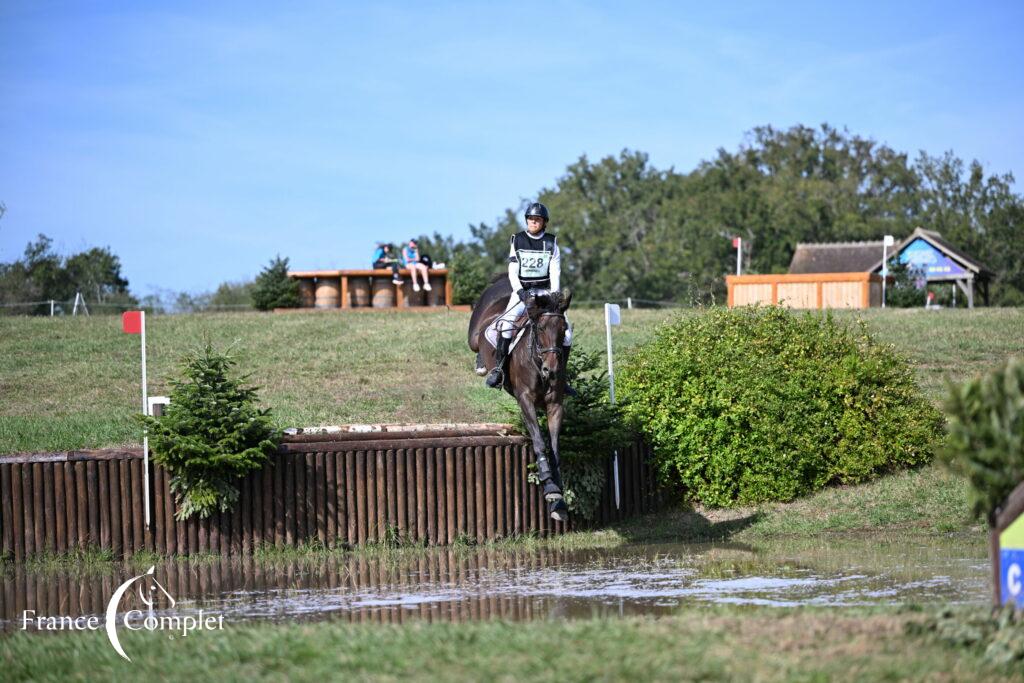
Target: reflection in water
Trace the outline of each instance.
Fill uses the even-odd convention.
[[[412,619],[458,621],[498,618],[514,620],[670,613],[682,606],[703,603],[842,606],[910,602],[983,602],[986,598],[987,568],[984,545],[934,539],[914,543],[901,538],[890,542],[835,540],[770,546],[760,549],[718,544],[626,546],[612,549],[572,551],[561,550],[437,549],[393,555],[356,554],[294,561],[262,561],[251,558],[227,558],[204,562],[173,560],[156,565],[155,580],[177,601],[173,612],[182,614],[202,609],[224,615],[226,624],[248,619],[281,620],[337,618],[348,621],[398,623]],[[16,566],[3,573],[0,609],[4,631],[20,628],[23,609],[49,616],[101,615],[118,584],[142,571],[121,567],[96,575],[32,573]],[[121,610],[141,608],[139,596],[130,592],[122,602]],[[170,607],[168,597],[153,589],[158,610]]]

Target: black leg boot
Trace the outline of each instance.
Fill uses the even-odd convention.
[[[550,466],[548,458],[543,455],[537,458],[538,476],[540,480],[550,516],[557,521],[567,521],[569,517],[568,508],[565,502],[560,482],[556,480]]]
[[[512,341],[499,334],[497,344],[495,358],[495,366],[486,377],[485,382],[489,387],[495,388],[499,388],[503,385],[504,379],[504,365],[508,355],[509,347]]]

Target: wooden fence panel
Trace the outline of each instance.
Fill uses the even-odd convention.
[[[378,542],[396,535],[409,541],[427,544],[451,544],[463,536],[482,542],[528,532],[543,536],[584,526],[550,521],[541,489],[527,480],[534,456],[527,440],[516,437],[471,435],[431,438],[410,434],[373,439],[365,435],[327,442],[308,437],[275,455],[265,467],[240,479],[238,503],[228,512],[216,512],[207,518],[178,521],[168,473],[155,465],[150,468],[151,524],[145,525],[144,493],[146,475],[139,452],[99,451],[0,457],[0,554],[21,561],[40,552],[61,552],[93,546],[126,556],[145,547],[165,555],[205,552],[247,555],[264,544],[281,546],[313,541],[330,547]],[[611,460],[605,465],[606,482],[595,520],[590,526],[657,510],[658,494],[648,446],[638,442],[620,453],[621,507],[615,510]]]

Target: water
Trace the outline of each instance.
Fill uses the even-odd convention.
[[[701,604],[785,606],[815,605],[839,608],[862,605],[984,603],[989,597],[989,571],[984,540],[928,538],[829,540],[766,544],[756,547],[733,544],[660,544],[595,550],[435,549],[386,555],[359,554],[288,561],[234,559],[166,561],[157,565],[153,577],[166,592],[164,596],[148,578],[142,580],[158,598],[154,605],[157,612],[188,614],[199,610],[224,616],[224,622],[334,619],[397,623],[409,620],[458,621],[499,618],[513,620],[671,614],[681,608]],[[33,572],[10,566],[1,576],[0,629],[20,629],[23,610],[34,610],[37,616],[102,615],[117,585],[143,571],[117,566],[97,573]],[[120,604],[121,611],[145,607],[134,590]]]

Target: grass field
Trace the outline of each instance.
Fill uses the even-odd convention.
[[[298,312],[285,314],[246,313],[152,317],[148,323],[149,394],[166,394],[182,353],[208,339],[220,348],[230,348],[242,371],[248,372],[281,426],[387,422],[450,422],[507,421],[512,400],[488,388],[472,373],[473,355],[465,344],[467,313],[447,312],[416,314],[376,313],[347,314]],[[0,453],[46,451],[139,444],[141,432],[130,416],[140,405],[139,337],[121,334],[119,317],[84,318],[0,317]],[[1012,354],[1024,354],[1024,309],[942,310],[889,310],[838,313],[843,319],[863,318],[880,340],[892,344],[912,362],[924,392],[937,403],[943,398],[945,378],[959,380],[991,368]],[[622,325],[614,331],[618,358],[649,337],[658,324],[673,315],[696,315],[696,311],[625,310]],[[578,345],[597,350],[604,349],[603,315],[599,310],[572,311]]]
[[[498,622],[380,626],[327,623],[237,626],[175,638],[162,634],[124,632],[120,640],[134,662],[125,662],[111,649],[102,631],[49,637],[19,633],[0,640],[0,658],[8,681],[120,680],[125,679],[321,681],[326,680],[428,680],[575,681],[618,680],[868,681],[897,680],[985,681],[1019,680],[1019,672],[985,666],[975,652],[950,647],[906,632],[908,624],[921,620],[922,614],[889,610],[851,610],[744,608],[691,609],[666,618],[535,622],[524,624]]]
[[[975,650],[959,649],[908,633],[907,626],[923,619],[922,612],[892,607],[841,609],[716,606],[683,608],[671,617],[513,624],[499,622],[389,626],[330,623],[242,624],[185,638],[123,631],[122,641],[135,660],[131,665],[114,654],[102,632],[49,636],[27,633],[0,636],[0,656],[5,680],[83,680],[137,677],[240,680],[417,679],[474,680],[1019,680],[1019,672],[989,667]],[[481,386],[464,340],[466,313],[421,314],[238,314],[161,317],[149,321],[150,394],[166,393],[180,353],[208,338],[220,347],[230,346],[282,426],[376,422],[507,421],[511,400]],[[862,551],[891,554],[913,539],[927,545],[929,538],[983,547],[984,537],[978,523],[968,518],[965,483],[934,465],[860,486],[831,488],[795,502],[732,510],[680,509],[602,530],[543,540],[527,538],[503,542],[504,546],[527,551],[535,547],[587,548],[672,541],[738,541],[793,557],[835,535],[865,539]],[[138,338],[121,334],[116,318],[85,319],[0,318],[0,453],[136,444],[139,436],[130,416],[138,406]],[[873,311],[837,314],[844,319],[862,318],[880,341],[892,344],[911,361],[921,386],[931,401],[942,402],[946,379],[958,381],[994,367],[1010,355],[1024,355],[1024,309],[966,311]],[[673,315],[699,315],[695,312],[627,311],[615,335],[619,358],[652,334],[658,323]],[[603,350],[603,320],[600,311],[575,311],[578,344]],[[265,560],[287,561],[331,551],[295,548]],[[39,565],[40,572],[67,568],[68,557]],[[414,553],[423,550],[370,548],[359,552]],[[97,558],[95,571],[103,571],[108,558]]]

